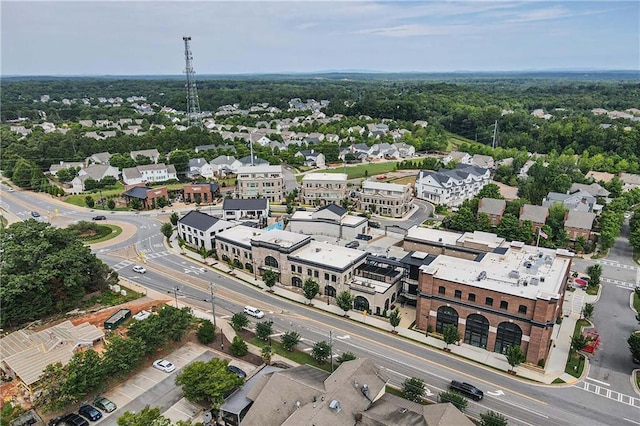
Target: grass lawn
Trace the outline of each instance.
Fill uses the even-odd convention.
[[[561,384],[566,383],[565,381],[559,378],[557,378],[551,383],[554,384]]]
[[[581,375],[585,365],[585,360],[580,358],[584,356],[571,351],[570,351],[565,369],[565,372],[577,378],[581,377]],[[583,328],[591,325],[589,321],[582,319],[577,321],[574,331],[573,336],[577,336],[581,333]]]
[[[382,163],[360,164],[353,166],[348,166],[345,168],[341,167],[334,169],[320,171],[323,173],[347,173],[349,179],[363,178],[369,176],[390,172],[394,170],[397,162],[380,162]]]
[[[405,177],[397,179],[391,181],[391,183],[404,185],[408,183],[415,183],[416,179],[416,177],[414,176],[408,176],[406,177]]]
[[[301,365],[308,364],[326,371],[331,371],[330,361],[323,364],[319,364],[307,353],[297,350],[290,352],[284,349],[279,341],[272,340],[272,349],[274,354],[277,354],[293,361]],[[268,342],[263,341],[256,337],[252,338],[249,343],[261,348],[269,345]],[[334,371],[338,364],[334,362]]]
[[[102,227],[110,228],[111,232],[110,233],[100,238],[88,241],[87,243],[89,244],[93,244],[98,243],[112,239],[116,237],[122,233],[122,228],[119,228],[121,227],[114,225],[107,224],[103,225],[99,225]]]
[[[636,312],[640,313],[640,298],[636,292],[634,292],[633,301],[633,306],[636,311]]]
[[[586,291],[587,294],[590,295],[597,295],[600,285],[596,286],[587,286]]]

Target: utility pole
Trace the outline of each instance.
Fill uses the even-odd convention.
[[[497,120],[495,120],[494,127],[494,129],[492,141],[492,148],[496,149],[498,141],[498,124]]]
[[[177,294],[179,290],[179,289],[177,286],[173,288],[173,291],[175,299],[175,307],[178,308],[178,301]]]
[[[211,296],[212,310],[213,319],[214,331],[216,327],[215,305],[215,303],[214,286],[215,286],[213,282],[211,282],[210,285],[210,294]]]
[[[329,338],[330,354],[330,358],[331,372],[332,374],[334,370],[333,361],[333,351],[332,334],[332,330],[330,330],[329,334],[330,334]]]

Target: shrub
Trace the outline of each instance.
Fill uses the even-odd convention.
[[[236,330],[240,330],[245,327],[249,324],[249,320],[246,314],[242,312],[238,313],[236,313],[232,316],[231,321],[231,326]]]
[[[439,395],[439,403],[444,403],[451,402],[455,407],[464,412],[467,406],[468,402],[466,398],[460,394],[456,392],[440,392]]]
[[[199,342],[206,345],[207,344],[214,342],[215,338],[215,329],[211,321],[205,319],[201,324],[197,331],[196,335]]]
[[[231,353],[235,356],[240,357],[247,355],[248,351],[248,347],[244,340],[240,336],[236,335],[233,339],[230,349]]]
[[[294,331],[289,331],[291,332],[287,332],[282,336],[281,341],[283,348],[288,351],[293,351],[299,342],[300,342],[301,336],[300,334]]]

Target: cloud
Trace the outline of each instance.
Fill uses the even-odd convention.
[[[412,37],[431,36],[448,35],[458,33],[468,33],[471,27],[467,25],[434,25],[412,24],[406,24],[397,26],[387,27],[371,28],[354,31],[353,34],[364,35],[374,35],[386,37]]]
[[[302,23],[295,26],[295,29],[300,30],[304,30],[309,29],[315,27],[319,25],[317,22],[305,22],[307,23]]]

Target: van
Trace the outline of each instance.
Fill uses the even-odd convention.
[[[263,318],[265,314],[260,310],[257,308],[250,306],[245,306],[244,309],[244,313],[259,319]]]

